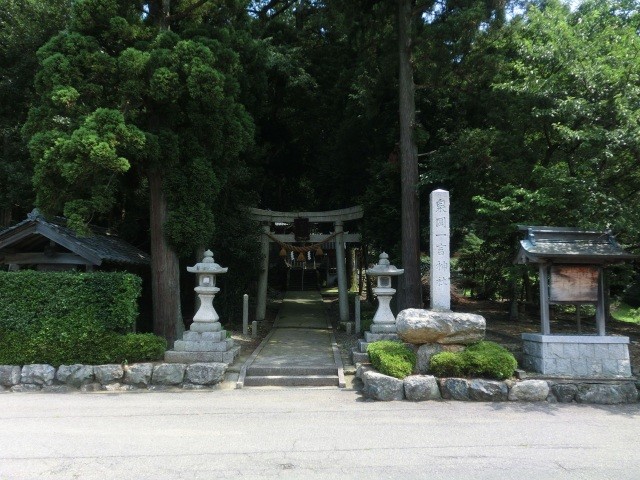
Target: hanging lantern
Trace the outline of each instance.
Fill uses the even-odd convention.
[[[319,257],[324,255],[324,253],[321,247],[318,247],[315,252],[315,256]]]
[[[300,252],[297,258],[298,261],[303,262],[306,260],[305,256],[303,252]]]
[[[287,253],[286,252],[285,248],[283,247],[282,247],[279,253],[279,256],[284,257],[285,257]]]

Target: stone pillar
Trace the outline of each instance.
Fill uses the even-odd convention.
[[[343,231],[343,223],[341,220],[334,223],[336,236],[335,238],[336,252],[336,259],[337,275],[339,295],[339,301],[340,321],[345,322],[349,321],[348,289],[347,284],[346,266],[345,251]]]
[[[270,224],[265,222],[262,226],[261,245],[261,250],[262,262],[261,269],[258,281],[257,301],[256,312],[256,320],[261,321],[265,319],[266,313],[266,306],[269,262],[269,239],[268,235],[270,232]]]
[[[605,277],[604,269],[600,267],[598,278],[598,296],[596,312],[596,324],[599,337],[600,336],[606,336],[605,328],[606,308],[605,310],[606,303],[605,280],[604,275]]]
[[[549,300],[548,273],[548,268],[546,264],[541,264],[539,268],[540,296],[541,324],[542,334],[549,335],[550,333]]]
[[[431,310],[450,310],[450,237],[449,214],[449,192],[444,190],[434,190],[430,196],[430,253],[431,259],[430,280]]]

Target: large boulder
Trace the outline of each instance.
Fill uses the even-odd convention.
[[[388,376],[372,370],[364,373],[362,379],[364,384],[363,393],[367,398],[383,401],[402,400],[404,399],[404,385],[403,380]]]
[[[75,364],[71,365],[60,365],[55,376],[57,380],[70,386],[77,388],[85,384],[92,383],[94,380],[94,367],[90,365]]]
[[[187,367],[185,375],[185,381],[192,384],[203,385],[214,385],[220,383],[224,378],[225,373],[227,369],[227,364],[221,363],[194,363],[196,364],[191,364]]]
[[[124,366],[124,383],[130,385],[141,387],[148,387],[151,382],[154,364],[150,363],[137,363],[135,364]]]
[[[475,314],[417,309],[405,309],[399,313],[396,322],[397,332],[401,339],[407,343],[418,344],[436,343],[441,344],[471,344],[483,340],[485,335],[486,323],[484,317]]]
[[[511,401],[524,401],[528,402],[545,401],[549,394],[550,389],[548,383],[543,380],[524,380],[513,385],[509,392],[508,399]]]
[[[504,382],[491,380],[478,379],[474,379],[469,382],[468,392],[471,400],[495,402],[507,400],[509,391],[507,386]]]
[[[628,382],[621,384],[582,384],[578,387],[575,399],[578,403],[607,404],[633,403],[638,400],[638,391],[633,383]]]
[[[450,400],[466,401],[470,400],[469,393],[469,384],[467,380],[462,378],[443,378],[439,380],[440,391],[443,399]]]
[[[0,386],[4,386],[9,387],[19,384],[21,379],[21,367],[13,365],[0,365]]]
[[[50,365],[46,364],[31,364],[29,365],[23,365],[21,373],[21,383],[24,384],[47,385],[52,385],[55,377],[56,369]]]
[[[406,399],[412,401],[436,400],[441,398],[439,387],[436,378],[430,375],[412,375],[404,378],[404,390]]]

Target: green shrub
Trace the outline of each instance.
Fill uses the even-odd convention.
[[[76,318],[67,318],[47,319],[40,325],[35,325],[26,330],[16,331],[0,331],[0,364],[17,365],[43,363],[58,366],[64,364],[98,364],[146,361],[161,359],[166,349],[166,340],[151,334],[128,334],[124,335],[105,330],[103,326],[94,321],[86,321]]]
[[[434,355],[431,357],[429,365],[430,372],[439,377],[459,377],[465,375],[466,371],[464,361],[462,356],[456,353],[446,351]]]
[[[144,334],[128,334],[120,337],[119,341],[120,347],[120,357],[117,359],[119,363],[125,361],[131,363],[136,362],[157,360],[163,358],[164,354],[167,349],[167,343],[165,339],[150,333]]]
[[[444,377],[457,377],[461,376],[489,378],[501,380],[510,377],[517,367],[517,362],[513,355],[503,347],[493,342],[484,341],[469,346],[464,351],[455,353],[451,352],[442,352],[430,357],[430,370],[434,375]]]
[[[400,379],[404,378],[412,373],[416,364],[416,354],[402,343],[391,341],[378,341],[368,345],[367,350],[371,363],[380,373]]]
[[[86,321],[96,322],[108,331],[126,333],[132,331],[138,312],[137,300],[141,293],[141,279],[136,275],[120,272],[102,272],[90,273],[21,271],[19,272],[0,272],[0,329],[11,331],[26,331],[33,326],[42,325],[45,319],[60,318],[81,318]]]

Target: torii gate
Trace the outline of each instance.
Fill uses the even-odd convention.
[[[344,233],[344,222],[361,219],[363,215],[363,209],[361,205],[344,209],[318,212],[282,212],[272,211],[255,208],[249,208],[251,218],[261,223],[262,227],[261,243],[262,263],[258,284],[256,316],[257,321],[264,320],[266,313],[266,305],[269,262],[269,242],[274,241],[280,241],[286,243],[296,242],[294,234],[276,234],[271,232],[271,224],[276,222],[291,223],[300,218],[308,219],[310,223],[333,223],[336,248],[337,278],[338,282],[340,318],[341,322],[349,322],[349,312],[346,267],[345,242],[353,243],[362,241],[360,234],[354,234]],[[310,234],[309,243],[321,243],[326,240],[326,235]]]

